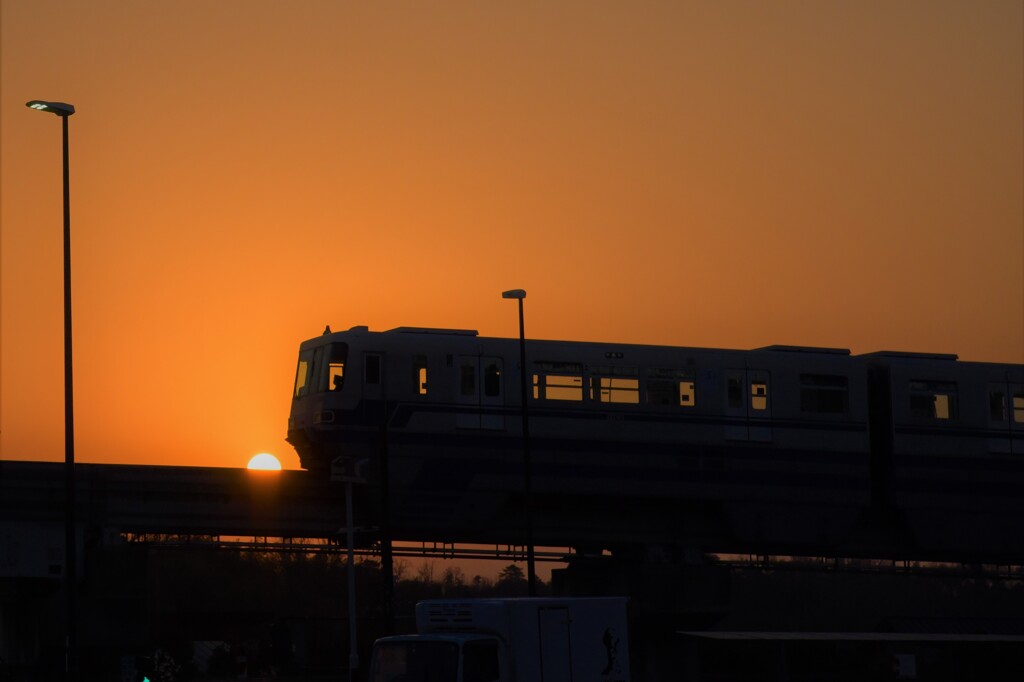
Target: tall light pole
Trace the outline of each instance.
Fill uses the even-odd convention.
[[[65,103],[34,100],[26,103],[29,108],[52,113],[61,118],[63,137],[63,266],[64,288],[64,391],[65,413],[65,548],[66,668],[67,679],[73,681],[78,679],[76,604],[75,592],[77,567],[75,504],[75,477],[74,444],[71,300],[71,254],[70,229],[68,117],[75,113],[74,105]]]
[[[524,484],[524,508],[527,555],[528,589],[529,596],[536,596],[536,577],[533,535],[532,500],[532,468],[529,438],[527,379],[524,322],[524,300],[526,296],[526,290],[517,289],[502,292],[502,298],[518,300],[520,361],[521,405]]]

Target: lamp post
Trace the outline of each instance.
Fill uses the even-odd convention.
[[[75,113],[74,105],[65,103],[35,100],[25,103],[29,108],[52,113],[61,118],[63,137],[63,267],[64,289],[64,392],[65,414],[65,547],[66,669],[67,679],[73,681],[78,679],[77,653],[76,601],[75,594],[77,553],[76,548],[75,493],[72,349],[70,212],[69,203],[69,166],[68,117]]]
[[[518,300],[520,361],[521,405],[524,482],[524,507],[527,555],[528,593],[531,597],[536,596],[536,577],[533,535],[532,500],[532,478],[527,396],[527,376],[524,327],[524,300],[526,296],[526,290],[517,289],[502,292],[502,298]]]

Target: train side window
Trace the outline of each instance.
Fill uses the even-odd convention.
[[[533,377],[533,398],[541,400],[583,401],[583,377],[582,366],[578,363],[548,362],[536,362]]]
[[[1015,423],[1024,423],[1024,390],[1015,392],[1013,399],[1013,418]]]
[[[674,405],[675,382],[670,380],[660,380],[648,379],[646,395],[648,404],[661,405]]]
[[[1003,388],[990,388],[989,395],[989,400],[990,420],[1001,422],[1006,420],[1006,409],[1005,394]]]
[[[427,395],[427,357],[424,355],[414,355],[412,369],[415,395]]]
[[[501,373],[500,368],[496,362],[492,362],[483,368],[483,385],[485,397],[497,397],[501,395]]]
[[[628,367],[595,367],[591,369],[590,398],[599,402],[626,404],[639,404],[639,382],[636,368]]]
[[[548,374],[538,375],[534,374],[534,398],[544,400],[578,401],[582,401],[583,397],[582,376],[571,376]]]
[[[460,395],[465,396],[476,396],[476,364],[464,360],[460,365],[460,370],[459,374],[460,380]]]
[[[647,371],[646,396],[647,404],[689,407],[695,406],[696,402],[695,382],[692,372],[688,370],[660,368],[652,368]]]
[[[739,377],[729,377],[727,380],[727,399],[728,407],[733,408],[743,408],[743,379]]]
[[[847,376],[812,374],[800,374],[800,410],[807,413],[830,414],[847,414],[849,405],[848,390],[848,380]]]
[[[761,411],[766,410],[768,406],[768,384],[764,381],[751,381],[751,409]]]
[[[691,381],[681,381],[678,386],[679,392],[679,405],[681,406],[688,407],[695,406],[696,402],[695,382]]]
[[[367,354],[365,357],[365,383],[368,385],[379,385],[381,382],[381,355]]]
[[[917,380],[910,383],[910,403],[911,415],[918,418],[944,420],[954,419],[958,416],[957,395],[957,386],[955,382],[926,381]]]
[[[593,377],[592,395],[600,402],[635,404],[639,403],[639,380],[620,377]]]

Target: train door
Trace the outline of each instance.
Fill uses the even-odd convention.
[[[504,381],[503,362],[501,358],[487,357],[480,357],[481,385],[481,429],[504,430]]]
[[[768,442],[772,440],[771,420],[770,373],[766,370],[749,369],[726,369],[724,376],[726,383],[725,395],[726,399],[725,413],[730,419],[725,428],[726,438],[730,440],[743,440]]]
[[[362,376],[362,403],[363,417],[367,423],[383,423],[387,418],[387,413],[384,377],[384,354],[379,352],[364,352],[362,358],[363,363]]]
[[[504,383],[503,362],[501,358],[478,356],[459,356],[457,364],[457,402],[459,406],[456,421],[457,428],[499,430],[504,428],[504,417],[502,411],[504,404]]]
[[[384,400],[384,379],[383,375],[384,371],[383,355],[378,352],[365,352],[363,356],[363,398],[366,400]]]
[[[1011,452],[1015,455],[1024,455],[1024,384],[1019,383],[1015,384],[1010,383],[1009,386],[1008,400],[1009,404],[1009,417],[1011,428]]]
[[[988,448],[991,453],[1024,454],[1024,384],[1006,383],[989,383],[989,431]]]

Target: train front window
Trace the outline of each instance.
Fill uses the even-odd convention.
[[[310,351],[305,351],[300,354],[296,375],[293,397],[298,398],[308,393],[313,353]]]
[[[327,380],[326,391],[341,391],[344,383],[345,369],[348,352],[348,345],[344,343],[334,343],[329,346],[327,357]]]

